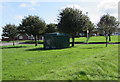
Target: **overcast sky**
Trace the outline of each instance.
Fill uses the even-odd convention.
[[[19,25],[24,17],[25,16],[32,15],[36,15],[43,19],[47,24],[52,23],[57,23],[57,21],[58,15],[60,10],[66,7],[74,7],[79,9],[83,11],[83,13],[84,13],[88,12],[88,16],[89,16],[92,22],[96,24],[99,20],[102,15],[108,13],[113,16],[115,16],[118,20],[118,1],[120,0],[24,0],[24,3],[23,0],[1,0],[0,3],[0,36],[2,33],[2,26],[3,26],[10,23],[12,24]]]

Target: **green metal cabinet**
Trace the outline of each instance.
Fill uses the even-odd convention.
[[[70,38],[69,34],[59,33],[48,33],[50,34],[45,34],[44,37],[44,48],[47,49],[61,48],[65,48],[70,47],[69,42]]]

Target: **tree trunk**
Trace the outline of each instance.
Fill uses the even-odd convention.
[[[72,47],[74,47],[74,36],[72,36]]]
[[[111,41],[111,38],[109,34],[109,41]]]
[[[37,38],[38,42],[40,40],[40,36],[38,36]]]
[[[108,37],[109,36],[106,36],[106,48],[108,43],[107,41]]]
[[[13,47],[15,44],[13,39],[13,41]]]
[[[13,47],[15,45],[14,41],[14,37],[13,40]]]
[[[35,35],[35,46],[37,46],[37,35]]]
[[[86,40],[87,45],[88,44],[89,36],[88,36]]]

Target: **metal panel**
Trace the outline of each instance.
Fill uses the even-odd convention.
[[[57,33],[52,33],[44,35],[44,47],[45,49],[49,49],[53,48],[51,49],[58,48],[65,48],[69,47],[69,42],[70,36],[67,34],[65,34],[61,33],[63,34]]]

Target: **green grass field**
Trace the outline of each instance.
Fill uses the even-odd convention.
[[[13,47],[12,45],[10,46],[5,46],[1,47],[2,53],[2,79],[5,80],[117,80],[118,78],[118,44],[112,45],[114,44],[109,44],[108,47],[105,47],[105,44],[81,44],[75,45],[75,47],[63,49],[47,50],[43,50],[43,46],[42,45],[38,45],[36,48],[34,45],[30,45],[28,44],[26,45],[17,45]],[[101,36],[97,36],[95,37],[91,37],[89,40],[89,42],[105,42],[105,37]],[[85,42],[86,40],[86,38],[85,37],[75,38],[75,42]],[[112,36],[112,41],[110,42],[118,42],[118,36]],[[31,43],[33,41],[26,41],[24,42],[29,42]]]
[[[88,42],[106,42],[106,38],[103,36],[94,36],[90,37]],[[86,37],[81,37],[79,38],[75,38],[75,42],[86,42]],[[111,36],[111,41],[109,42],[118,42],[118,37],[120,37],[120,36]],[[72,41],[72,40],[71,39],[71,41]],[[120,41],[119,40],[119,42],[120,42]]]
[[[108,47],[105,47],[105,44],[82,44],[78,44],[80,45],[75,45],[75,47],[63,49],[49,50],[43,50],[42,47],[44,46],[40,45],[39,44],[36,48],[34,45],[16,45],[15,47],[11,46],[3,46],[2,49],[2,79],[5,80],[117,80],[118,78],[118,45],[109,44]]]
[[[103,36],[94,36],[90,37],[90,38],[88,42],[106,42],[106,38]],[[75,42],[82,42],[86,43],[86,37],[78,37],[80,38],[75,38]],[[118,37],[120,37],[120,36],[111,36],[111,40],[110,43],[114,42],[118,42]],[[34,40],[26,40],[24,41],[21,42],[31,43],[34,43]],[[44,40],[40,40],[40,41],[37,42],[39,43],[44,42],[42,41]],[[70,42],[72,42],[72,39],[70,39]],[[120,41],[119,40],[119,42],[120,42]]]

